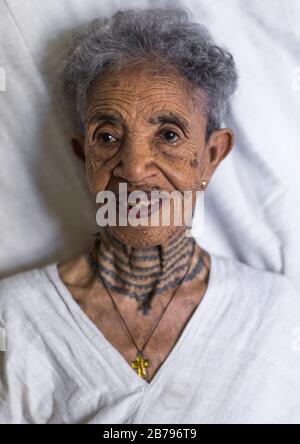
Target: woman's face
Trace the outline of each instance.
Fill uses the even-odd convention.
[[[201,179],[209,180],[218,163],[230,150],[232,143],[232,135],[229,129],[217,131],[207,144],[205,143],[206,119],[203,109],[204,104],[200,91],[195,96],[195,91],[188,88],[188,84],[172,70],[166,70],[152,64],[136,64],[122,69],[119,73],[107,74],[96,80],[88,91],[85,124],[84,152],[88,182],[91,192],[95,195],[104,189],[118,193],[120,183],[125,183],[129,192],[136,190],[149,191],[154,190],[171,192],[175,190],[182,192],[200,190]],[[134,246],[149,246],[163,243],[177,231],[181,231],[183,227],[173,226],[174,206],[171,199],[171,217],[169,226],[119,226],[109,227],[113,234],[123,243]]]

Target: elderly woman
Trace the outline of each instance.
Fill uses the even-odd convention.
[[[186,9],[165,10],[161,9],[140,10],[136,9],[116,13],[113,17],[95,21],[87,30],[77,36],[66,63],[66,80],[78,113],[78,133],[72,137],[73,150],[85,162],[88,185],[101,210],[105,206],[98,193],[109,191],[116,197],[116,217],[125,212],[125,220],[100,227],[88,250],[67,260],[4,279],[0,289],[0,324],[6,333],[6,351],[1,353],[0,370],[0,422],[31,423],[287,423],[300,421],[300,358],[296,328],[300,327],[300,302],[289,281],[283,276],[256,270],[242,263],[206,253],[187,232],[187,223],[175,224],[175,216],[179,206],[171,200],[169,206],[170,224],[130,224],[130,211],[135,210],[136,219],[141,221],[163,212],[163,198],[153,199],[152,192],[179,193],[183,200],[184,192],[191,190],[195,209],[196,193],[207,188],[214,172],[233,147],[233,132],[228,128],[221,128],[222,118],[236,86],[237,76],[233,59],[228,51],[216,46],[206,28],[191,21]],[[137,202],[131,192],[143,193]],[[120,192],[120,185],[126,185],[125,195]]]

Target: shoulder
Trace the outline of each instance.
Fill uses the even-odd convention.
[[[231,259],[216,255],[210,255],[216,267],[216,274],[219,274],[220,278],[231,284],[231,287],[239,290],[244,289],[243,293],[245,296],[251,294],[254,299],[256,295],[259,295],[259,300],[267,298],[271,293],[275,299],[277,299],[278,295],[281,294],[280,301],[287,297],[290,300],[300,304],[300,295],[298,295],[296,287],[293,284],[285,275],[255,268],[235,259]]]
[[[224,284],[218,286],[222,290],[221,294],[214,294],[217,301],[213,305],[215,318],[214,323],[222,331],[228,347],[231,342],[235,350],[238,350],[254,362],[259,362],[271,370],[291,378],[295,381],[299,381],[300,361],[300,295],[288,278],[283,275],[256,269],[238,261],[214,255],[213,262],[215,266],[215,281],[223,280]]]
[[[72,257],[60,263],[54,262],[43,267],[36,268],[13,275],[0,280],[0,319],[11,313],[10,320],[12,316],[27,318],[28,316],[32,317],[34,312],[36,317],[37,316],[57,303],[54,296],[58,294],[62,284],[83,288],[89,284],[92,278],[88,265],[85,254],[82,253]]]
[[[13,293],[17,297],[21,294],[31,289],[35,289],[37,286],[37,282],[41,282],[41,270],[48,267],[41,268],[36,268],[26,271],[18,273],[8,277],[6,277],[0,280],[0,297],[1,301],[10,297]]]
[[[57,264],[59,275],[61,279],[66,285],[70,285],[74,287],[85,288],[90,285],[94,278],[93,272],[89,263],[86,253],[84,252],[70,258],[62,262]]]
[[[16,274],[5,278],[0,281],[0,315],[3,317],[10,314],[16,318],[17,318],[19,314],[25,311],[30,311],[38,306],[41,301],[41,296],[46,293],[49,288],[50,282],[48,275],[49,271],[57,264],[53,263],[43,267],[37,268]]]
[[[221,281],[224,294],[222,298],[222,303],[238,316],[244,319],[247,324],[252,318],[262,325],[269,326],[273,325],[280,326],[284,324],[292,327],[296,325],[300,326],[300,296],[293,284],[286,276],[271,272],[254,268],[242,262],[220,256],[212,256],[212,266],[215,266],[215,281]]]

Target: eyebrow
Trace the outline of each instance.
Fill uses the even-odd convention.
[[[151,117],[146,121],[149,123],[154,124],[167,123],[174,124],[180,127],[184,133],[189,131],[190,129],[188,121],[182,116],[177,113],[173,111],[161,111],[156,115]],[[89,125],[97,121],[105,121],[109,123],[114,123],[124,127],[124,122],[121,116],[117,113],[97,112],[92,118],[88,120]]]
[[[161,112],[157,115],[149,119],[148,122],[152,124],[163,123],[169,123],[174,124],[180,127],[184,133],[189,131],[189,124],[187,120],[183,117],[177,113],[173,112],[165,111],[167,112]]]
[[[119,114],[102,112],[97,112],[94,116],[89,119],[87,123],[90,124],[94,123],[94,122],[102,120],[110,123],[116,123],[120,125],[123,125],[123,120]]]

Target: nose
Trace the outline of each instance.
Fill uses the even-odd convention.
[[[157,170],[153,162],[153,155],[149,147],[148,147],[143,143],[138,143],[129,143],[121,148],[120,160],[118,164],[113,171],[113,175],[124,180],[124,181],[134,183],[144,183],[145,180],[157,173]]]

